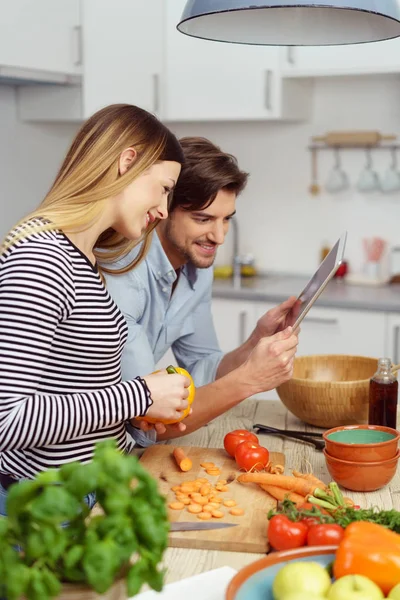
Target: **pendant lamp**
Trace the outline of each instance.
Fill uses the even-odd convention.
[[[258,45],[317,46],[354,44],[391,39],[400,36],[400,0],[319,0],[315,1],[297,0],[188,0],[177,28],[181,32],[190,36],[214,41]]]

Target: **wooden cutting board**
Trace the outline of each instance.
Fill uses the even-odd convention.
[[[182,447],[186,455],[192,459],[193,467],[189,472],[183,473],[177,466],[172,454],[175,446],[167,445],[154,445],[146,449],[140,460],[143,466],[158,480],[161,493],[166,494],[168,503],[176,499],[171,487],[187,481],[192,481],[198,478],[206,478],[214,484],[220,479],[233,480],[228,486],[230,491],[219,494],[226,499],[233,499],[245,512],[243,516],[233,516],[229,514],[229,508],[223,507],[224,517],[218,521],[237,523],[237,526],[220,530],[181,532],[170,533],[169,545],[174,547],[259,553],[266,553],[270,549],[266,534],[268,510],[276,507],[276,501],[255,484],[241,484],[234,480],[238,473],[238,469],[234,459],[229,456],[224,449],[216,448]],[[198,516],[187,512],[186,507],[182,510],[173,510],[168,508],[170,521],[199,521]],[[206,470],[199,465],[205,462],[214,462],[222,471],[218,477],[207,475]],[[274,464],[285,464],[284,454],[271,452],[270,460]]]

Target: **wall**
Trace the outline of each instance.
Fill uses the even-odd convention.
[[[379,77],[335,78],[319,79],[315,85],[313,120],[307,123],[252,123],[176,124],[173,129],[180,135],[203,135],[221,145],[223,149],[236,155],[242,168],[251,173],[248,187],[238,202],[238,213],[240,221],[240,252],[253,252],[260,269],[267,270],[312,273],[319,260],[319,250],[324,242],[334,243],[343,230],[348,230],[347,257],[353,271],[360,271],[363,263],[362,238],[366,236],[381,236],[391,244],[400,244],[400,192],[386,196],[381,193],[361,194],[353,187],[365,163],[365,153],[349,150],[341,154],[343,166],[349,176],[352,186],[348,191],[329,196],[323,189],[321,196],[311,197],[307,192],[310,181],[310,153],[306,150],[310,137],[332,130],[352,130],[363,129],[400,134],[400,80],[394,76]],[[319,154],[320,183],[324,184],[333,164],[333,154],[327,151]],[[388,168],[390,161],[389,152],[376,150],[373,154],[374,167],[381,174]],[[220,250],[218,263],[229,262],[232,246],[228,239],[224,251]]]
[[[174,124],[170,127],[179,135],[204,135],[237,156],[241,167],[251,173],[248,187],[238,202],[238,213],[240,221],[241,252],[253,252],[260,269],[267,270],[311,273],[318,263],[320,246],[325,242],[333,243],[344,228],[348,230],[347,258],[353,271],[360,271],[363,260],[362,237],[379,235],[392,244],[400,243],[400,191],[388,197],[379,192],[363,196],[353,186],[365,162],[365,155],[360,151],[342,152],[342,163],[351,180],[352,188],[335,196],[324,193],[312,198],[307,192],[310,181],[310,157],[307,147],[311,136],[331,130],[377,129],[385,133],[400,133],[400,81],[396,76],[319,79],[315,86],[313,120],[307,123],[212,123]],[[22,215],[37,205],[49,186],[78,125],[69,124],[28,124],[17,121],[13,89],[0,85],[0,126],[1,236]],[[323,185],[333,164],[333,156],[329,151],[320,155],[319,174]],[[386,150],[373,153],[374,167],[381,173],[389,166],[390,158]],[[230,260],[231,242],[229,238],[224,248],[220,249],[218,260],[220,264]]]
[[[16,112],[15,89],[10,86],[0,85],[0,239],[22,217],[37,206],[49,188],[71,139],[77,129],[77,125],[65,124],[31,124],[23,123],[18,120]]]

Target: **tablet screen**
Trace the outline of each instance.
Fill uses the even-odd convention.
[[[339,239],[328,254],[298,298],[298,302],[295,306],[293,317],[295,321],[293,328],[296,329],[307,313],[308,311],[319,296],[342,262],[346,240],[347,232],[345,232]]]

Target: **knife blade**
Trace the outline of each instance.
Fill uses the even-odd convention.
[[[199,523],[195,522],[171,522],[170,525],[170,532],[179,531],[188,531],[203,530],[222,529],[238,525],[234,523],[208,522]]]

